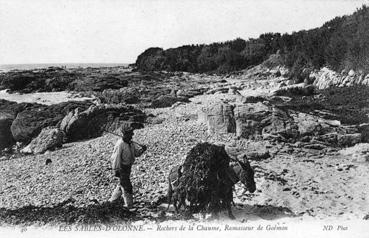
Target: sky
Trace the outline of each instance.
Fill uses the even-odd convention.
[[[53,63],[133,63],[139,54],[149,47],[161,47],[165,49],[188,44],[202,44],[230,40],[240,37],[244,39],[256,37],[265,32],[278,32],[282,33],[314,28],[337,16],[347,15],[352,13],[364,3],[369,4],[369,0],[196,0],[56,0],[0,0],[0,64]]]

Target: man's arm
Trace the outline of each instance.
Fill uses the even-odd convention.
[[[112,166],[113,174],[115,174],[117,177],[117,173],[119,173],[121,167],[121,163],[122,145],[122,141],[120,140],[118,140],[114,147],[114,150],[111,157]]]
[[[145,145],[139,145],[138,143],[134,142],[133,141],[134,152],[134,156],[137,157],[141,156],[147,149],[147,146]]]

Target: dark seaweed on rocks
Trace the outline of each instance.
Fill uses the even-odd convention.
[[[68,224],[73,224],[77,223],[82,224],[92,224],[111,223],[116,220],[123,221],[127,221],[137,220],[135,214],[125,209],[122,209],[123,205],[121,202],[117,203],[111,203],[93,204],[83,207],[75,207],[72,202],[75,202],[71,199],[49,207],[39,207],[30,205],[15,209],[8,209],[0,208],[0,225],[11,224],[17,225],[21,224],[28,225],[43,225],[47,224],[51,225]]]
[[[106,74],[98,69],[66,69],[54,67],[44,69],[39,69],[23,71],[12,71],[0,74],[0,89],[7,89],[11,92],[29,93],[36,92],[67,91],[93,91],[100,92],[106,89],[119,89],[127,86],[128,84],[127,76],[123,75],[121,76],[113,74]]]
[[[74,72],[70,72],[62,68],[52,67],[52,68],[36,70],[18,71],[11,71],[4,74],[0,74],[0,87],[4,89],[9,89],[10,91],[14,91],[24,93],[29,93],[39,91],[39,92],[56,91],[62,91],[68,89],[69,84],[75,80],[81,77],[81,74]]]
[[[369,108],[368,104],[369,100],[369,86],[359,85],[361,86],[345,87],[334,87],[317,91],[316,95],[308,96],[293,96],[291,101],[277,105],[282,108],[295,110],[313,114],[318,111],[325,111],[330,113],[322,116],[327,119],[333,119],[341,121],[343,124],[352,125],[368,122],[368,118]]]
[[[185,97],[179,97],[167,96],[163,95],[165,96],[160,96],[160,97],[156,99],[151,102],[151,107],[154,108],[160,108],[169,107],[176,103],[177,102],[189,102],[189,99]]]

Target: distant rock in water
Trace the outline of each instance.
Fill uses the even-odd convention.
[[[102,69],[76,69],[70,70],[54,67],[53,68],[29,70],[25,71],[12,71],[0,74],[0,89],[8,89],[12,92],[28,93],[37,92],[75,91],[102,91],[106,89],[117,89],[128,86],[128,81],[123,77],[127,74],[123,73],[119,77],[114,74],[105,74]]]
[[[142,127],[146,116],[143,112],[133,107],[122,104],[117,104],[113,105],[104,105],[92,106],[86,110],[75,109],[75,110],[68,113],[61,122],[60,129],[65,132],[67,141],[75,141],[97,137],[102,135],[106,131],[113,131],[120,127],[124,123],[129,123],[133,127],[137,129]]]
[[[52,150],[58,147],[61,147],[63,142],[63,135],[62,131],[58,128],[52,127],[46,127],[48,128],[43,128],[39,135],[31,141],[32,142],[20,151],[23,153],[30,153],[37,154],[42,153],[48,150]]]
[[[19,71],[11,71],[1,75],[0,74],[1,88],[23,93],[29,93],[39,91],[39,92],[54,91],[63,91],[67,89],[69,84],[74,80],[80,77],[80,74],[72,72],[66,70],[61,68],[54,67],[52,68],[35,70]]]

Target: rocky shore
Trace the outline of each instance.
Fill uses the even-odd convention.
[[[18,103],[2,100],[0,104],[0,135],[9,135],[0,137],[3,151],[0,161],[0,181],[7,181],[0,184],[0,224],[16,224],[105,223],[140,220],[147,222],[180,219],[171,209],[165,213],[166,204],[162,203],[167,187],[167,176],[172,166],[182,163],[189,150],[200,141],[226,145],[229,154],[236,156],[246,154],[254,168],[257,190],[254,194],[244,193],[242,185],[236,184],[234,213],[238,221],[251,220],[269,220],[287,217],[294,219],[363,219],[369,211],[367,191],[369,151],[368,88],[353,86],[320,88],[315,80],[298,86],[289,83],[283,68],[268,68],[263,66],[228,75],[214,75],[166,72],[145,74],[124,71],[119,74],[119,67],[101,72],[97,69],[72,72],[40,71],[29,75],[43,73],[45,82],[50,75],[60,80],[65,77],[72,82],[80,82],[79,87],[61,87],[60,90],[75,90],[94,99],[80,102],[71,101],[50,105]],[[110,204],[106,202],[117,182],[111,174],[109,157],[117,137],[104,131],[114,131],[121,123],[132,123],[136,128],[134,141],[148,145],[148,151],[138,159],[133,169],[132,179],[134,186],[137,211],[133,212],[118,209],[122,204]],[[3,86],[9,85],[9,79],[19,77],[14,73],[2,77],[8,80]],[[29,84],[23,92],[35,90]],[[85,85],[100,85],[96,82],[103,82],[99,88]],[[117,80],[104,80],[114,75]],[[46,140],[50,142],[51,147],[45,145]]]

